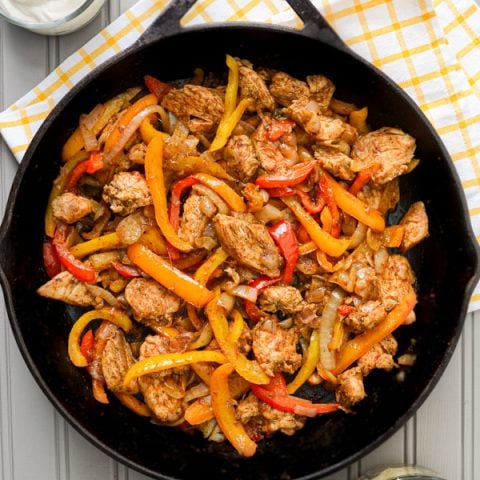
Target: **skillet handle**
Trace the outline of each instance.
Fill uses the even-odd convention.
[[[311,0],[286,0],[290,6],[301,19],[305,25],[301,32],[308,36],[321,41],[337,48],[345,49],[348,48],[341,38],[337,34],[315,6],[311,2]]]
[[[171,34],[176,33],[181,29],[180,21],[196,2],[198,0],[171,0],[166,7],[160,16],[155,19],[152,24],[146,30],[137,41],[136,45],[142,45],[150,43],[150,42]]]

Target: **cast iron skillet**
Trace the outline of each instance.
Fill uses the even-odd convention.
[[[349,50],[310,3],[302,0],[287,0],[306,24],[302,31],[254,24],[211,25],[184,29],[178,23],[195,0],[177,0],[133,46],[95,71],[77,85],[54,110],[35,137],[17,173],[0,233],[1,259],[1,278],[13,332],[27,364],[41,388],[67,420],[97,447],[118,460],[142,472],[161,479],[179,478],[280,479],[319,478],[345,466],[370,451],[400,428],[424,401],[446,367],[462,328],[468,301],[479,274],[477,244],[471,230],[461,186],[447,153],[432,127],[406,94],[384,75]],[[194,67],[200,66],[206,71],[225,72],[225,53],[249,59],[255,64],[282,69],[298,77],[323,72],[337,84],[337,98],[369,106],[372,127],[398,126],[417,138],[417,157],[421,159],[419,167],[401,180],[401,202],[394,216],[398,218],[416,199],[425,201],[430,221],[431,237],[409,255],[418,279],[417,323],[402,329],[398,337],[401,353],[407,349],[410,338],[416,338],[417,363],[406,372],[404,382],[395,380],[395,373],[374,372],[366,380],[367,399],[360,403],[356,416],[337,413],[309,421],[306,427],[291,438],[281,434],[260,442],[257,454],[251,459],[240,458],[227,443],[220,445],[204,441],[201,437],[154,425],[131,414],[113,399],[108,407],[101,405],[92,399],[89,377],[83,370],[73,367],[67,359],[66,341],[72,320],[78,313],[73,308],[36,296],[36,289],[47,279],[42,266],[43,215],[51,185],[59,169],[60,148],[74,128],[80,114],[132,85],[140,84],[143,75],[149,73],[167,81],[190,77]],[[321,399],[307,389],[300,393],[310,398]]]

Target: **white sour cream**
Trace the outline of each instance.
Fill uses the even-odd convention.
[[[54,35],[59,34],[69,33],[82,27],[95,17],[105,0],[0,0],[0,12],[11,19],[13,23],[16,23],[37,33],[50,34]],[[61,20],[79,10],[81,9],[81,12],[73,18],[65,22],[61,22]],[[46,26],[45,24],[53,24],[57,22],[55,25]],[[85,9],[80,8],[85,4]]]

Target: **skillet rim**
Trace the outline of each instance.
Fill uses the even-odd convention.
[[[455,184],[455,189],[465,221],[465,232],[464,245],[471,250],[472,261],[475,260],[475,267],[465,289],[457,324],[442,358],[430,380],[403,415],[373,441],[355,453],[334,464],[319,471],[296,478],[298,480],[310,480],[331,474],[363,457],[394,434],[422,405],[442,376],[458,343],[465,321],[469,300],[474,287],[480,276],[479,261],[479,247],[474,235],[466,203],[465,193],[460,183],[459,175],[447,150],[434,127],[410,96],[383,72],[368,62],[346,46],[326,42],[313,33],[275,25],[245,22],[237,22],[233,24],[221,23],[194,26],[186,28],[179,27],[178,31],[165,34],[152,40],[142,41],[142,37],[121,53],[109,59],[93,70],[76,84],[59,102],[45,120],[35,135],[16,173],[7,202],[5,213],[0,230],[0,247],[7,243],[9,230],[22,181],[40,143],[52,124],[63,109],[67,108],[72,99],[103,72],[131,55],[136,55],[144,49],[150,48],[156,43],[165,39],[195,32],[214,30],[265,31],[304,37],[340,50],[365,66],[392,90],[393,94],[399,97],[413,109],[426,128],[439,149]],[[70,424],[90,442],[112,458],[140,472],[156,478],[168,480],[181,477],[165,476],[125,457],[90,433],[66,408],[52,391],[41,375],[27,348],[21,333],[13,303],[13,298],[6,272],[0,264],[0,281],[3,288],[9,320],[16,342],[29,370],[41,389],[59,412]]]

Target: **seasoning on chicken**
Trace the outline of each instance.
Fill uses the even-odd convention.
[[[246,135],[235,135],[230,138],[224,150],[225,165],[228,172],[233,176],[246,183],[254,176],[259,166],[259,162],[255,154],[255,150],[251,139]]]
[[[308,97],[310,92],[306,82],[297,79],[284,72],[276,72],[272,77],[269,88],[270,92],[276,101],[282,106],[289,107],[294,100],[304,97]]]
[[[182,122],[186,125],[191,132],[196,133],[209,133],[220,120],[223,114],[224,106],[222,99],[218,92],[213,89],[208,88],[198,85],[187,85],[179,89],[172,88],[162,100],[162,106],[167,110],[171,112]]]
[[[392,180],[407,171],[409,163],[412,161],[416,145],[415,139],[401,130],[394,128],[381,128],[358,138],[354,145],[351,153],[352,157],[352,169],[355,171],[361,171],[376,166],[377,168],[370,179],[377,184],[384,184]]]
[[[358,367],[353,367],[344,372],[337,377],[338,383],[336,390],[336,399],[345,409],[349,410],[352,406],[365,398],[366,394],[363,381],[363,377],[361,369]]]
[[[302,311],[306,305],[298,289],[291,286],[271,286],[263,290],[259,299],[260,306],[262,310],[273,313],[279,310],[285,313],[294,313]]]
[[[355,308],[353,312],[347,315],[344,320],[345,324],[355,332],[360,333],[373,328],[386,318],[387,313],[381,302],[377,300],[372,300],[361,304]]]
[[[295,372],[301,364],[302,356],[296,351],[296,347],[298,340],[298,335],[294,329],[284,329],[279,326],[276,318],[272,316],[268,316],[261,319],[255,326],[252,333],[252,347],[255,357],[267,375],[273,376],[275,372],[281,371],[289,373]]]
[[[261,109],[274,110],[275,106],[275,102],[264,81],[259,74],[252,69],[244,65],[240,65],[239,70],[239,83],[242,97],[249,97],[255,99],[257,108]]]
[[[181,305],[180,299],[175,295],[169,292],[162,286],[153,280],[149,280],[141,278],[134,278],[128,284],[125,290],[125,298],[132,309],[135,317],[139,321],[153,321],[168,324],[172,314],[177,312]]]
[[[395,362],[392,356],[397,352],[398,343],[392,335],[389,335],[380,342],[372,347],[370,350],[359,359],[357,364],[364,376],[367,376],[373,369],[381,369],[387,371],[392,370],[395,366]]]
[[[331,100],[333,96],[335,90],[335,86],[331,80],[326,77],[322,75],[311,75],[306,77],[307,82],[310,92],[311,98],[317,102],[322,112],[327,112]]]
[[[184,204],[182,217],[180,222],[179,235],[184,240],[193,245],[196,239],[200,238],[203,234],[204,231],[207,226],[211,216],[207,216],[204,212],[207,210],[202,205],[209,200],[202,196],[192,193],[187,199]]]
[[[222,214],[218,214],[214,218],[215,229],[223,249],[240,263],[270,277],[276,277],[280,275],[283,264],[283,260],[277,247],[263,224],[253,223],[247,220]]]
[[[41,296],[55,300],[61,301],[70,305],[85,307],[90,306],[94,306],[98,303],[95,298],[86,287],[84,283],[75,278],[69,271],[62,271],[38,289],[37,292]]]
[[[93,212],[92,202],[88,199],[74,194],[70,192],[66,192],[54,199],[52,203],[53,209],[53,216],[57,219],[68,224],[73,224]]]
[[[148,186],[144,176],[139,171],[133,171],[129,172],[123,172],[117,173],[109,184],[105,185],[102,196],[104,201],[109,205],[111,210],[115,213],[124,216],[131,214],[138,208],[152,204],[152,200]]]
[[[416,202],[411,205],[406,213],[400,222],[400,223],[404,228],[404,233],[401,246],[401,251],[404,252],[408,251],[419,243],[429,235],[428,217],[426,213],[424,202]]]
[[[351,166],[352,159],[341,151],[335,148],[322,146],[315,149],[314,156],[322,167],[330,173],[339,179],[349,181],[353,180],[356,174],[352,169]]]

